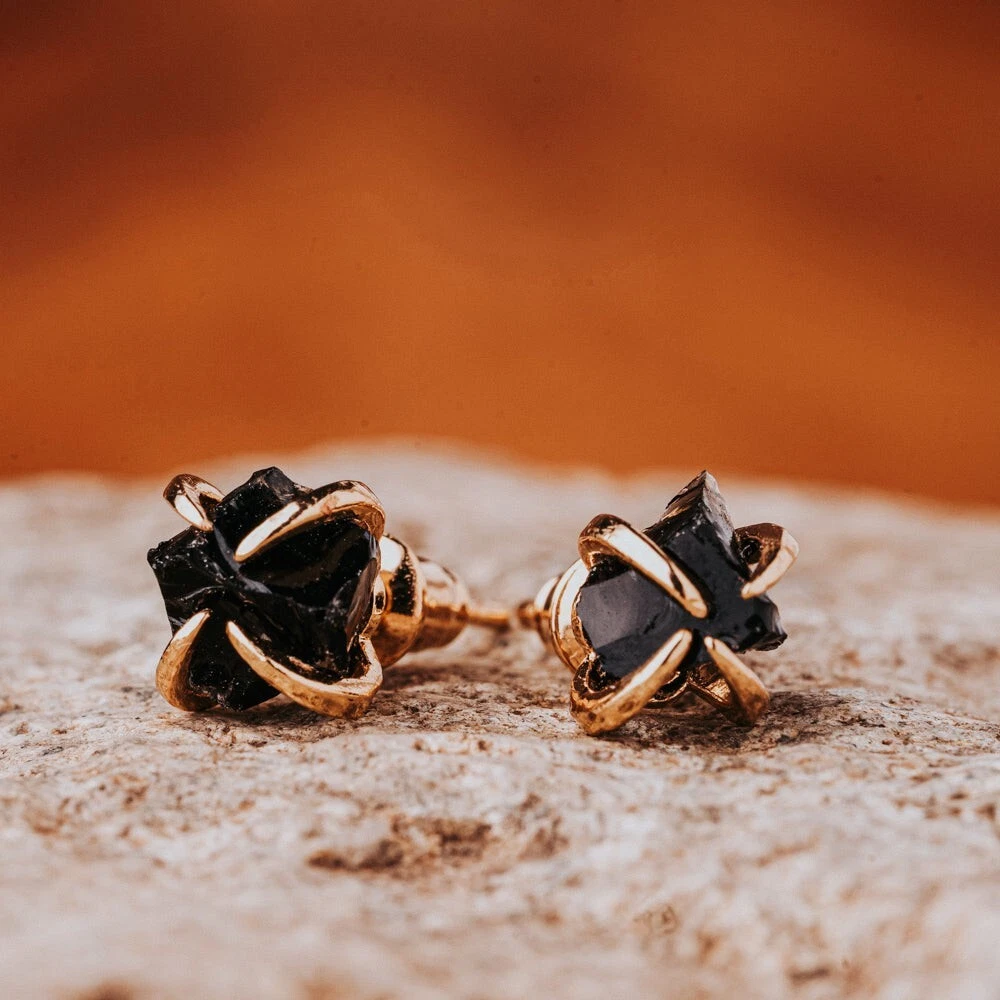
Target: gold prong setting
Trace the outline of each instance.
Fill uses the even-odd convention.
[[[799,554],[799,544],[790,532],[778,525],[767,523],[761,523],[738,529],[736,535],[739,546],[750,564],[751,573],[741,592],[744,599],[762,595],[779,581],[791,567]]]
[[[611,514],[594,518],[580,535],[581,562],[545,589],[545,611],[527,606],[520,611],[521,620],[533,624],[575,672],[571,696],[572,714],[588,733],[609,732],[647,706],[662,707],[690,690],[738,724],[753,725],[767,710],[770,698],[761,680],[738,656],[736,650],[773,648],[785,639],[775,605],[765,593],[789,569],[799,549],[789,532],[767,523],[734,530],[715,480],[705,472],[676,495],[658,523],[642,533]]]
[[[366,485],[353,481],[333,484],[313,492],[310,496],[292,501],[267,518],[246,534],[233,552],[236,562],[243,562],[292,534],[319,522],[342,518],[352,518],[362,525],[378,540],[383,536],[385,524],[385,514],[378,499]]]
[[[679,629],[644,663],[632,673],[605,686],[597,687],[592,678],[598,659],[592,654],[576,673],[571,690],[571,713],[587,734],[594,735],[607,732],[617,728],[644,708],[660,690],[679,674],[683,663],[691,648],[694,637],[690,630]]]
[[[213,513],[219,502],[223,499],[223,495],[216,487],[194,475],[182,474],[175,477],[168,483],[163,492],[164,499],[172,506],[176,513],[196,529],[207,532],[213,529]]]
[[[592,569],[601,557],[611,557],[637,570],[667,593],[691,615],[696,618],[706,618],[710,609],[698,587],[672,557],[657,545],[645,534],[613,515],[599,515],[589,523],[581,534],[578,545],[581,556],[588,567]]]
[[[192,712],[217,707],[241,710],[281,693],[305,706],[328,715],[352,716],[364,711],[382,681],[382,668],[369,637],[379,578],[379,545],[386,519],[375,495],[365,485],[347,480],[310,492],[274,469],[261,470],[227,496],[194,476],[178,476],[168,486],[164,496],[192,528],[150,550],[150,563],[159,580],[170,619],[180,623],[157,668],[157,686],[170,705]],[[278,630],[283,653],[275,654],[265,634]],[[291,538],[299,539],[291,549],[284,545]]]
[[[226,634],[234,650],[248,666],[274,688],[302,706],[324,715],[347,718],[356,718],[365,712],[382,683],[382,668],[369,639],[360,639],[354,655],[361,665],[360,675],[343,678],[330,684],[307,677],[299,666],[291,660],[282,660],[266,653],[234,621],[226,623]]]
[[[157,688],[168,703],[177,708],[187,711],[202,711],[215,707],[214,699],[197,694],[190,686],[190,667],[196,639],[210,618],[211,612],[206,609],[196,613],[179,626],[162,654],[157,667],[156,678]]]

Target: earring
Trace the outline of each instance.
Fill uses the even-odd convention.
[[[596,734],[614,730],[645,707],[663,707],[690,690],[737,724],[752,725],[769,707],[769,694],[756,674],[736,656],[737,651],[774,649],[785,640],[777,609],[765,592],[783,576],[798,555],[798,544],[788,532],[774,524],[758,524],[735,530],[715,479],[705,471],[673,498],[659,521],[642,533],[612,515],[599,515],[586,526],[577,541],[581,559],[543,587],[534,601],[521,605],[517,615],[522,625],[533,628],[575,674],[571,690],[571,713],[587,733]]]
[[[156,668],[157,689],[172,706],[189,711],[250,708],[281,693],[316,712],[339,718],[362,715],[382,683],[382,669],[409,652],[448,644],[470,623],[504,629],[509,622],[507,612],[473,610],[465,585],[441,565],[417,557],[408,545],[384,533],[385,513],[378,499],[363,483],[343,480],[312,491],[296,484],[275,467],[259,471],[227,495],[192,475],[178,475],[164,489],[164,498],[191,527],[150,550],[148,560],[158,581],[173,634]]]

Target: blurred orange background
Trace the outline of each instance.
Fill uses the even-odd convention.
[[[35,2],[0,6],[0,307],[3,321],[0,474],[64,468],[152,474],[233,451],[293,448],[322,440],[395,434],[444,436],[544,460],[631,470],[667,465],[876,485],[958,500],[1000,502],[1000,194],[1000,7],[992,3],[602,2],[283,2]]]

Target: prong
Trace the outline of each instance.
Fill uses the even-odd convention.
[[[369,640],[363,637],[359,644],[365,667],[362,677],[348,678],[332,683],[323,683],[307,678],[290,666],[267,655],[231,620],[226,626],[226,633],[233,648],[256,674],[297,703],[318,713],[333,717],[355,718],[364,713],[382,683],[382,667]]]
[[[183,519],[196,528],[203,531],[211,531],[213,527],[212,514],[216,505],[223,499],[223,495],[216,487],[194,475],[182,474],[175,477],[168,483],[163,492],[164,498]]]
[[[706,683],[693,672],[690,682],[690,687],[734,722],[752,726],[769,708],[770,698],[766,688],[754,672],[722,641],[706,635],[703,639],[704,646],[725,685],[719,684],[720,677]]]
[[[759,555],[750,577],[741,589],[741,596],[746,599],[761,595],[777,583],[792,565],[798,556],[799,545],[792,535],[781,526],[769,523],[762,523],[741,528],[736,531],[737,542],[741,547],[748,541],[754,541],[759,548]]]
[[[237,562],[245,561],[282,538],[311,524],[342,515],[352,515],[378,539],[383,536],[385,524],[384,510],[375,494],[363,483],[352,481],[337,482],[315,492],[307,499],[293,501],[267,518],[245,536],[235,550],[234,557]]]
[[[185,711],[205,711],[215,706],[213,699],[196,694],[190,690],[189,673],[194,643],[198,635],[210,616],[210,610],[202,610],[186,620],[175,633],[161,655],[156,672],[156,686],[168,704]]]
[[[691,615],[699,619],[707,617],[709,610],[708,605],[698,588],[676,562],[650,539],[624,521],[612,515],[599,515],[590,522],[581,534],[578,543],[579,552],[586,565],[592,568],[597,558],[601,556],[615,557],[638,571],[661,587]]]
[[[589,681],[590,670],[595,661],[591,657],[577,670],[571,690],[571,713],[585,731],[592,735],[610,731],[620,726],[640,711],[661,688],[675,676],[692,645],[693,635],[690,630],[682,629],[677,631],[638,669],[610,686],[599,691],[594,691]]]
[[[568,668],[575,673],[591,653],[591,649],[579,621],[576,606],[582,588],[590,572],[583,559],[577,559],[556,581],[551,594],[547,599],[543,612],[547,620],[548,637],[543,636],[543,640],[554,647],[559,657]]]

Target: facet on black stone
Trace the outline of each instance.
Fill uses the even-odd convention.
[[[230,709],[245,709],[275,696],[278,692],[254,673],[232,648],[225,634],[225,623],[232,620],[271,657],[299,667],[303,675],[331,684],[354,671],[356,641],[370,615],[378,566],[378,540],[351,516],[313,523],[300,531],[281,538],[240,564],[232,553],[249,531],[293,500],[310,498],[313,492],[298,485],[274,467],[255,473],[249,480],[222,499],[213,512],[213,532],[190,528],[150,550],[149,561],[158,580],[173,632],[198,611],[210,609],[211,615],[195,642],[190,669],[190,688]]]
[[[714,478],[705,471],[673,498],[659,521],[643,532],[681,565],[696,584],[709,605],[709,616],[698,620],[643,574],[612,557],[601,558],[590,572],[576,602],[578,620],[605,673],[623,678],[641,666],[679,628],[689,628],[696,637],[683,669],[711,660],[701,640],[706,634],[719,639],[736,651],[774,648],[786,639],[775,604],[765,595],[744,600],[740,592],[749,575],[749,568],[737,545],[733,525]]]

